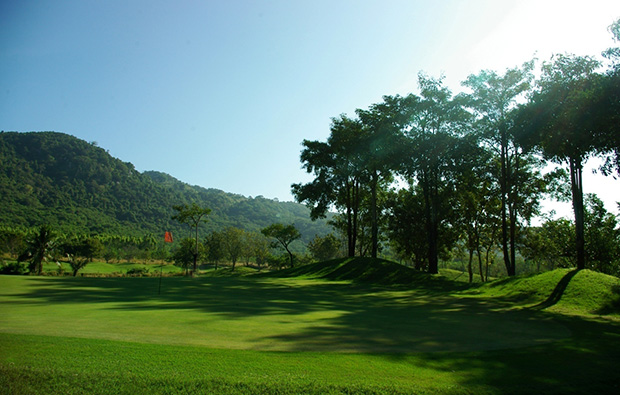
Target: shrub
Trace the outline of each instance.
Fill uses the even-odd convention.
[[[23,275],[27,272],[27,268],[23,265],[17,262],[12,262],[8,263],[2,262],[0,264],[0,274],[17,275]]]
[[[149,269],[147,268],[132,268],[127,271],[127,275],[134,276],[139,276],[148,275],[149,271]]]

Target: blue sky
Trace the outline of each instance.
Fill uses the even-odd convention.
[[[302,139],[327,139],[331,118],[380,101],[383,95],[415,93],[417,73],[422,70],[436,77],[443,73],[454,92],[460,91],[460,81],[482,69],[504,70],[530,59],[536,53],[543,60],[556,51],[595,56],[614,43],[606,29],[620,14],[620,1],[498,1],[488,0],[448,1],[345,0],[276,1],[101,1],[79,0],[22,1],[0,0],[0,131],[59,131],[99,144],[117,158],[133,163],[139,171],[160,170],[188,183],[246,195],[291,200],[290,184],[310,181],[298,162]],[[601,193],[607,202],[620,199],[620,181],[608,181]]]

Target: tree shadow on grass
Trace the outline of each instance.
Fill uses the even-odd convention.
[[[197,320],[205,313],[205,319],[240,323],[230,324],[231,336],[246,336],[248,347],[257,350],[292,351],[325,351],[367,353],[408,353],[412,352],[485,350],[527,346],[560,339],[570,335],[561,325],[530,312],[504,310],[504,304],[485,299],[467,298],[444,294],[409,289],[317,280],[228,278],[165,278],[161,295],[157,294],[157,278],[77,278],[33,279],[29,292],[18,296],[28,303],[51,304],[100,304],[93,309],[139,312],[175,310],[175,314],[186,309],[188,315]],[[259,317],[266,317],[272,326],[266,331],[258,327],[255,333],[243,333],[244,325],[251,324]],[[154,314],[155,320],[160,319],[160,315]],[[144,319],[152,318],[147,314]]]
[[[482,388],[481,392],[521,394],[535,393],[540,394],[615,394],[620,393],[620,323],[611,321],[588,319],[574,316],[555,318],[572,331],[572,337],[557,342],[522,348],[495,350],[485,352],[444,354],[438,353],[420,354],[416,361],[417,366],[445,372],[456,372],[460,378],[459,384],[473,393],[478,392],[475,388]],[[394,354],[392,358],[403,360],[405,358]]]
[[[602,315],[613,314],[620,314],[620,285],[616,285],[618,286],[613,286],[611,290],[613,295],[610,301],[608,302],[598,310],[595,312]]]
[[[562,297],[572,279],[580,270],[576,269],[570,271],[563,276],[547,299],[532,308],[542,310],[552,306],[558,303]]]

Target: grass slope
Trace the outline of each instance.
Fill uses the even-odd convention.
[[[478,286],[464,293],[507,303],[517,307],[538,309],[565,314],[588,315],[605,315],[620,319],[620,278],[588,270],[557,269],[549,272],[499,280]]]

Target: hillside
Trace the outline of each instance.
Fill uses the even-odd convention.
[[[46,223],[66,232],[126,234],[137,235],[148,233],[158,234],[168,229],[184,236],[188,229],[170,218],[174,214],[173,205],[195,202],[212,210],[207,223],[203,227],[204,232],[235,226],[248,230],[257,230],[274,222],[294,223],[302,234],[302,241],[308,242],[316,234],[325,234],[331,231],[325,220],[312,222],[309,217],[309,211],[305,206],[291,202],[279,202],[261,197],[249,198],[236,194],[186,184],[164,173],[152,171],[141,173],[131,164],[112,157],[105,149],[66,134],[53,132],[0,132],[0,191],[3,201],[3,207],[0,213],[0,225],[31,227]]]

